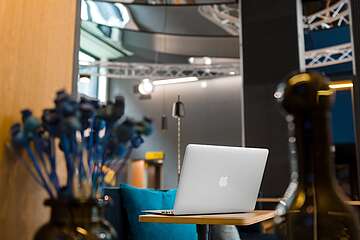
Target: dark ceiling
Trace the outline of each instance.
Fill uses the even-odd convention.
[[[198,6],[181,6],[183,7],[175,6],[176,7],[168,6],[154,6],[134,5],[130,5],[129,8],[134,20],[142,31],[158,33],[163,33],[179,35],[208,36],[229,36],[231,35],[199,14]]]
[[[239,58],[239,41],[238,36],[233,36],[217,25],[202,16],[199,11],[199,6],[162,6],[140,5],[121,5],[121,8],[113,4],[102,2],[90,2],[85,6],[88,11],[90,18],[85,21],[87,27],[87,32],[92,32],[99,37],[100,40],[108,39],[107,43],[113,43],[135,54],[130,57],[126,56],[122,57],[120,61],[139,62],[149,61],[166,62],[186,62],[189,57],[196,56],[203,57],[201,56],[228,58]],[[96,19],[91,16],[94,12],[94,8],[97,11],[95,15],[102,15],[102,21],[117,22],[116,20],[123,21],[124,8],[130,18],[130,23],[123,26],[113,27],[106,26],[103,22],[100,24],[96,24]],[[93,49],[85,49],[87,52],[96,51]],[[86,26],[83,24],[82,29]],[[237,6],[233,4],[229,6]]]

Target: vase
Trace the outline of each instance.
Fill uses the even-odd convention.
[[[331,108],[334,98],[334,91],[330,89],[328,80],[322,75],[314,72],[295,74],[286,82],[280,85],[276,95],[282,97],[278,99],[286,112],[286,119],[288,123],[289,137],[289,147],[291,166],[291,179],[287,190],[276,209],[275,229],[281,239],[292,240],[359,240],[359,225],[357,219],[356,212],[344,203],[342,195],[339,191],[335,175],[334,160],[331,133]]]
[[[117,239],[116,233],[114,229],[104,218],[104,212],[105,204],[96,200],[81,201],[77,200],[55,200],[46,200],[45,205],[51,208],[51,212],[50,221],[41,227],[40,228],[35,235],[34,240],[112,240]]]

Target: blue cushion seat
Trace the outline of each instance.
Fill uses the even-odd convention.
[[[174,189],[166,191],[162,191],[146,189],[140,189],[124,184],[120,185],[120,186],[120,192],[123,205],[126,212],[129,228],[129,239],[136,240],[185,240],[196,240],[197,238],[196,225],[190,224],[174,224],[152,223],[140,223],[137,216],[141,215],[143,210],[150,210],[173,209],[176,194],[176,190]]]

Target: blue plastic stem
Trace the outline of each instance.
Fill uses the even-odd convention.
[[[60,192],[61,188],[59,182],[56,170],[56,160],[55,145],[55,141],[53,136],[51,136],[50,139],[50,152],[49,157],[51,170],[50,175],[50,177],[58,192]]]
[[[88,163],[89,169],[89,175],[92,175],[92,161],[93,153],[94,137],[94,133],[98,134],[98,133],[94,128],[95,121],[95,117],[93,117],[91,118],[90,127],[90,131],[89,140],[87,144]]]
[[[47,165],[44,157],[42,151],[43,153],[40,141],[38,137],[34,137],[34,144],[36,153],[40,159],[40,163],[41,163],[46,173],[49,175],[48,172]]]
[[[125,166],[129,159],[133,149],[134,148],[130,145],[128,148],[126,156],[124,157],[124,161],[122,161],[119,167],[116,171],[116,173],[120,172],[120,170],[121,172],[124,166]]]
[[[44,170],[51,182],[55,188],[58,193],[60,189],[60,187],[58,184],[56,172],[55,173],[56,178],[52,175],[54,174],[50,168],[50,171],[48,170],[45,158],[38,138],[35,138],[34,140],[35,150],[40,159],[43,166]],[[51,161],[50,159],[50,163],[51,165]]]
[[[86,179],[85,169],[83,159],[83,147],[81,144],[80,148],[82,149],[78,149],[78,153],[77,153],[79,161],[79,168],[80,180],[84,179],[85,177]],[[82,144],[85,140],[84,135],[82,131],[81,132],[81,138]]]
[[[63,149],[65,159],[66,163],[67,171],[67,179],[66,188],[70,193],[71,194],[73,193],[72,189],[73,177],[74,173],[73,164],[71,157],[71,155],[69,143],[64,133],[61,136],[61,142]]]
[[[43,183],[36,175],[33,171],[31,165],[29,165],[27,161],[24,159],[23,159],[21,155],[16,152],[18,151],[15,151],[15,153],[17,157],[17,159],[19,159],[21,163],[25,166],[26,170],[30,173],[31,177],[41,186],[44,188],[45,188]]]
[[[50,198],[54,198],[53,194],[43,175],[40,167],[30,147],[29,146],[25,146],[25,149],[26,151],[33,163],[34,167],[40,178],[43,183],[43,186],[48,193],[50,197]]]

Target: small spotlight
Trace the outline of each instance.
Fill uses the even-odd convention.
[[[189,56],[188,61],[190,64],[201,65],[211,65],[213,62],[212,58],[208,57],[190,57]]]
[[[277,91],[274,93],[274,97],[277,99],[278,99],[282,98],[283,94],[281,93],[283,92]]]
[[[140,94],[144,95],[148,95],[152,93],[154,89],[154,85],[153,84],[150,80],[151,79],[143,79],[139,85],[138,86],[138,90]]]
[[[229,75],[235,75],[235,72],[231,71],[230,73],[229,71]]]
[[[212,59],[209,57],[204,57],[203,60],[204,60],[204,64],[207,65],[211,65],[212,63]]]
[[[208,84],[207,85],[207,81],[202,81],[201,84],[201,88],[207,88]]]
[[[79,79],[79,83],[89,84],[91,80],[90,77],[90,75],[86,74],[80,74]]]

